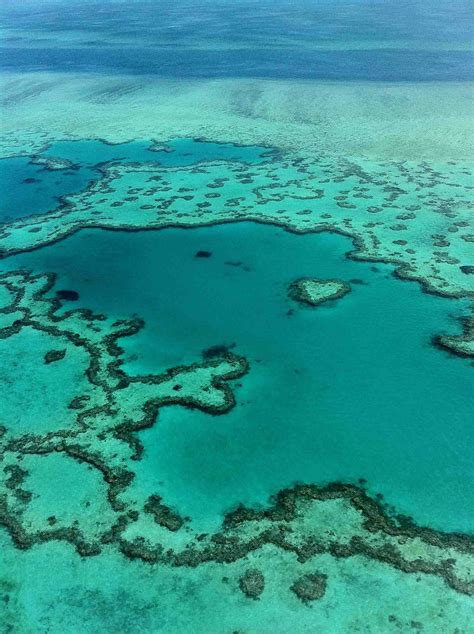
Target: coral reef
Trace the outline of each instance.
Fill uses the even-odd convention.
[[[350,285],[342,281],[334,279],[328,280],[321,280],[313,278],[303,278],[293,282],[289,288],[289,296],[296,301],[315,307],[327,301],[339,299],[351,291]]]
[[[324,596],[326,589],[327,575],[319,573],[309,573],[297,578],[290,588],[297,597],[304,603],[308,603],[320,599]]]
[[[154,424],[160,406],[170,404],[199,408],[213,415],[225,412],[235,404],[228,380],[244,375],[248,368],[246,361],[225,349],[221,354],[192,365],[174,368],[160,375],[128,376],[122,369],[120,338],[134,335],[142,325],[140,319],[115,321],[81,308],[60,312],[61,301],[50,295],[55,277],[18,271],[0,276],[0,285],[11,299],[0,309],[2,316],[12,315],[12,320],[0,330],[0,346],[7,345],[26,328],[61,341],[60,358],[51,365],[71,363],[75,349],[82,349],[88,362],[79,368],[88,384],[88,391],[83,390],[69,402],[68,417],[58,426],[38,432],[17,433],[7,417],[0,439],[1,449],[0,522],[7,528],[15,545],[22,550],[45,541],[68,541],[82,557],[98,555],[105,546],[116,549],[127,557],[154,564],[195,567],[207,562],[228,563],[239,561],[268,546],[294,554],[302,566],[324,553],[336,558],[360,557],[381,562],[405,573],[435,575],[459,593],[474,596],[474,541],[467,535],[446,533],[418,526],[407,517],[391,515],[383,505],[366,494],[363,481],[358,486],[336,482],[327,486],[301,485],[278,492],[273,505],[259,511],[241,506],[226,515],[220,530],[205,535],[194,531],[192,524],[168,506],[157,491],[142,504],[126,496],[142,453],[142,444],[133,432]],[[320,573],[308,572],[288,584],[301,600],[309,601],[322,596],[326,581]],[[259,597],[266,582],[258,569],[248,568],[238,582],[244,594]],[[23,363],[44,364],[44,358],[33,355]]]
[[[353,258],[394,264],[399,278],[419,281],[426,291],[449,297],[469,297],[474,295],[472,276],[467,274],[470,254],[471,172],[465,163],[452,161],[441,171],[426,162],[413,163],[395,162],[375,163],[367,160],[313,159],[289,153],[268,156],[266,161],[250,165],[229,161],[204,162],[182,167],[166,167],[153,164],[115,164],[101,167],[102,177],[80,193],[64,198],[58,208],[46,214],[16,220],[0,227],[0,253],[3,257],[37,248],[65,237],[83,227],[97,227],[131,231],[173,226],[186,227],[247,220],[279,225],[296,232],[334,231],[349,236],[354,240]],[[472,354],[471,345],[467,339],[460,351],[464,354]],[[456,342],[444,337],[444,344],[457,352]]]
[[[160,406],[164,404],[179,404],[186,407],[198,407],[212,414],[221,414],[234,405],[234,396],[226,382],[247,372],[247,362],[241,357],[230,354],[185,367],[173,368],[161,375],[128,376],[121,369],[121,349],[117,343],[118,338],[134,335],[143,325],[139,319],[110,322],[106,317],[83,309],[75,309],[57,315],[61,300],[47,296],[54,283],[54,275],[35,275],[19,271],[0,276],[0,286],[9,291],[12,301],[0,310],[2,315],[13,315],[14,321],[0,330],[0,345],[10,345],[9,339],[28,329],[60,340],[64,348],[48,351],[43,363],[61,362],[73,355],[77,348],[84,350],[88,364],[77,369],[84,373],[89,389],[87,394],[77,394],[69,403],[69,420],[53,430],[40,435],[29,432],[18,435],[8,419],[1,440],[1,453],[7,493],[1,497],[2,520],[10,529],[17,545],[24,548],[38,540],[58,538],[70,540],[81,551],[97,551],[98,537],[83,537],[77,527],[71,526],[52,529],[48,526],[27,530],[21,520],[27,511],[23,494],[17,499],[21,478],[12,479],[12,471],[25,456],[65,456],[61,469],[71,469],[67,466],[71,459],[95,469],[108,486],[107,497],[112,513],[122,510],[124,505],[117,498],[133,478],[132,462],[140,456],[141,447],[133,432],[153,424]],[[159,496],[152,496],[145,505],[143,511],[154,516],[157,523],[171,531],[180,529],[182,522],[178,515],[162,504]],[[37,364],[40,360],[33,355],[23,362]],[[128,516],[134,516],[134,509],[127,509]],[[53,383],[49,389],[56,390]],[[44,405],[48,405],[47,396]]]
[[[265,582],[263,574],[258,569],[247,569],[244,574],[239,580],[239,586],[242,592],[249,598],[254,599],[258,599],[264,590]]]
[[[74,169],[78,169],[78,166],[73,163],[67,159],[59,157],[45,156],[40,155],[36,155],[31,159],[31,163],[35,165],[42,166],[46,169],[52,171],[58,171]]]

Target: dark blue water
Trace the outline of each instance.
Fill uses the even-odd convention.
[[[264,42],[267,47],[273,47],[282,41],[288,44],[297,36],[299,40],[311,44],[333,41],[348,43],[353,40],[382,41],[397,39],[419,42],[421,34],[428,41],[467,43],[472,40],[472,3],[468,0],[326,0],[234,0],[227,2],[184,0],[177,2],[170,0],[141,0],[133,4],[139,5],[139,10],[130,10],[130,4],[117,0],[77,0],[65,3],[52,0],[22,0],[4,0],[0,8],[0,16],[4,23],[26,30],[34,30],[40,33],[61,35],[70,31],[88,30],[90,46],[99,45],[97,37],[106,33],[117,38],[139,35],[141,39],[146,38],[155,45],[172,45],[202,41],[210,45],[220,42],[226,43],[228,47],[234,42],[250,44],[256,41]],[[6,40],[15,41],[22,39],[17,35]]]
[[[4,38],[0,67],[7,70],[148,74],[164,77],[201,78],[249,77],[392,81],[464,81],[474,78],[473,54],[469,49],[474,29],[474,14],[471,3],[465,0],[439,0],[407,2],[373,0],[369,2],[335,0],[288,2],[253,2],[241,1],[218,3],[196,2],[140,1],[140,11],[131,11],[128,3],[112,1],[106,3],[93,1],[66,3],[5,3],[0,15],[3,24],[15,30]],[[68,37],[72,31],[85,33],[80,46]]]
[[[466,81],[474,79],[474,67],[472,63],[472,54],[468,51],[447,51],[365,50],[331,51],[271,50],[260,49],[221,51],[182,50],[114,49],[92,48],[64,49],[44,48],[38,49],[8,48],[3,50],[2,70],[45,71],[111,72],[153,75],[169,78],[227,78],[236,77],[321,79],[336,80],[408,81]]]

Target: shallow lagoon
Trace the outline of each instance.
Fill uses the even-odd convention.
[[[274,227],[247,223],[236,223],[205,228],[132,233],[89,230],[38,251],[4,260],[2,269],[23,267],[58,273],[57,288],[69,288],[80,292],[79,304],[116,318],[137,313],[146,320],[145,330],[124,342],[127,373],[148,373],[194,361],[210,346],[225,344],[250,360],[251,372],[236,383],[238,407],[219,418],[176,407],[163,408],[154,427],[139,434],[146,450],[128,495],[141,499],[156,491],[202,529],[218,525],[223,513],[239,502],[262,505],[275,491],[296,481],[316,482],[368,480],[369,492],[380,493],[400,512],[412,515],[417,522],[440,529],[473,532],[472,511],[473,506],[471,449],[474,433],[470,421],[474,403],[470,362],[444,354],[429,343],[432,334],[459,328],[454,318],[466,304],[422,293],[418,285],[394,279],[391,266],[356,262],[344,257],[352,242],[333,233],[295,235]],[[299,306],[287,297],[287,284],[303,275],[352,281],[352,292],[341,300],[312,309]],[[201,249],[212,253],[207,259],[194,256]]]
[[[241,146],[228,143],[210,143],[199,139],[185,138],[179,138],[162,143],[151,140],[136,140],[120,144],[112,144],[92,139],[85,139],[69,141],[65,140],[55,142],[44,151],[41,155],[53,157],[58,156],[74,163],[96,166],[104,162],[117,161],[121,163],[138,162],[142,163],[151,162],[156,162],[165,167],[193,165],[202,161],[217,160],[224,160],[250,162],[259,162],[263,160],[266,149],[262,147],[250,146]]]
[[[37,631],[38,626],[52,634],[77,633],[93,631],[183,634],[191,629],[194,634],[245,632],[273,633],[344,632],[414,632],[412,622],[424,624],[432,633],[469,632],[472,612],[472,600],[449,589],[438,579],[423,575],[407,575],[388,566],[359,557],[340,559],[325,555],[317,559],[316,566],[328,573],[330,580],[325,597],[314,606],[303,606],[288,590],[289,581],[301,565],[289,554],[270,549],[249,555],[248,560],[229,565],[210,564],[193,568],[176,569],[127,560],[117,553],[107,552],[99,556],[81,559],[65,544],[55,541],[27,551],[12,550],[10,539],[1,532],[0,562],[6,572],[4,589],[14,589],[12,599],[0,608],[4,623],[22,632]],[[262,567],[266,572],[265,594],[260,601],[250,601],[238,590],[238,577],[249,565]]]

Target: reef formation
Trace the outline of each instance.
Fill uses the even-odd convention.
[[[34,346],[21,362],[39,375],[42,364],[58,365],[70,363],[78,365],[84,381],[73,383],[76,390],[63,414],[46,429],[21,429],[22,421],[6,420],[1,433],[1,471],[0,520],[20,550],[42,542],[58,540],[70,542],[81,556],[98,555],[104,547],[115,548],[129,558],[176,567],[195,567],[207,562],[228,563],[238,561],[268,545],[294,554],[303,565],[324,552],[338,558],[361,556],[381,562],[405,572],[437,576],[458,593],[474,596],[474,541],[466,535],[445,533],[417,526],[409,517],[394,516],[364,491],[364,484],[299,485],[280,491],[269,508],[258,510],[241,506],[225,516],[221,529],[210,534],[197,533],[187,519],[166,504],[157,491],[142,503],[126,495],[143,449],[134,432],[155,423],[160,407],[169,404],[200,408],[211,414],[223,414],[236,403],[228,381],[246,374],[247,362],[227,349],[193,365],[173,369],[161,375],[129,376],[121,368],[120,338],[136,335],[142,324],[139,318],[112,322],[107,317],[83,309],[61,310],[61,300],[50,296],[55,276],[18,271],[1,275],[0,285],[7,298],[1,309],[0,347],[9,347],[17,336],[34,332],[47,339],[48,354],[40,355]],[[327,581],[323,570],[290,580],[289,589],[306,604],[323,596]],[[240,586],[245,595],[256,599],[264,592],[265,582],[258,570],[250,569],[241,577]],[[61,397],[68,391],[64,378]],[[49,389],[54,392],[60,388],[50,382]],[[68,504],[57,504],[67,497]]]
[[[352,557],[381,564],[406,574],[438,578],[457,595],[474,597],[474,541],[472,536],[424,528],[367,492],[366,483],[295,484],[278,492],[263,509],[242,505],[226,513],[219,527],[204,534],[157,490],[140,495],[133,486],[144,450],[137,432],[160,423],[160,408],[171,405],[198,409],[217,417],[236,405],[233,380],[244,376],[250,368],[246,359],[234,352],[234,344],[220,343],[203,350],[199,361],[158,373],[133,376],[125,372],[120,338],[135,336],[144,325],[140,316],[118,320],[73,305],[82,298],[74,288],[55,289],[55,274],[18,270],[0,274],[0,353],[5,360],[5,373],[0,377],[14,406],[5,408],[22,414],[3,416],[0,431],[0,520],[17,548],[26,551],[44,542],[68,542],[82,558],[98,556],[107,550],[152,567],[193,569],[206,564],[242,565],[234,585],[251,604],[258,605],[269,591],[268,568],[257,560],[270,550],[292,557],[295,562],[285,580],[285,591],[305,609],[323,600],[333,579],[321,563],[321,556],[343,561]],[[62,198],[59,207],[44,214],[27,216],[0,226],[0,254],[3,258],[49,245],[85,227],[129,231],[250,221],[281,226],[295,233],[331,231],[353,238],[352,258],[394,264],[397,277],[420,282],[427,292],[455,298],[474,296],[468,251],[474,238],[469,229],[469,173],[463,163],[452,163],[448,175],[425,163],[411,164],[389,162],[377,165],[362,161],[309,160],[302,157],[268,152],[260,162],[251,165],[229,160],[203,161],[193,165],[168,167],[154,163],[107,163],[99,167],[100,177],[81,192]],[[358,282],[306,277],[295,280],[287,289],[291,298],[314,307],[343,296]],[[463,334],[433,333],[433,343],[461,356],[473,356],[473,317],[463,318]],[[52,171],[76,169],[74,163],[65,159],[36,156],[34,163]],[[213,257],[213,252],[201,248],[193,256],[203,261]],[[172,154],[171,148],[155,144],[156,151]],[[18,405],[27,392],[29,405],[22,410]]]
[[[452,161],[442,169],[425,162],[397,162],[375,163],[367,160],[309,159],[295,154],[269,154],[266,160],[249,165],[231,161],[208,161],[189,166],[171,167],[143,163],[106,164],[101,167],[102,177],[80,193],[64,197],[59,207],[45,214],[18,219],[0,227],[0,253],[3,257],[38,248],[64,238],[82,228],[100,228],[130,231],[176,226],[187,227],[248,220],[279,225],[295,232],[333,231],[352,237],[355,247],[350,257],[366,260],[392,263],[399,278],[419,281],[426,291],[453,298],[474,297],[473,277],[465,273],[471,265],[471,247],[474,237],[471,229],[472,193],[472,175],[468,163]],[[435,342],[461,355],[472,355],[472,328],[466,327],[462,336],[434,332]]]
[[[351,289],[350,285],[340,280],[335,279],[327,280],[321,280],[313,278],[302,278],[292,283],[289,288],[289,296],[296,301],[312,306],[317,306],[328,301],[339,299],[348,293]]]
[[[337,12],[333,2],[249,3],[174,3],[172,9],[144,0],[131,12],[127,3],[41,1],[2,6],[2,187],[7,193],[0,207],[0,550],[0,630],[11,632],[227,632],[471,632],[474,589],[474,540],[470,504],[470,375],[474,353],[472,221],[472,20],[465,0],[430,3],[348,2]],[[373,266],[344,261],[341,236],[295,237],[256,224],[275,225],[294,233],[333,232],[353,240],[349,259],[370,261]],[[144,235],[105,235],[105,231],[128,232],[224,224],[232,226]],[[418,282],[425,292],[453,299],[422,298],[413,284],[386,279],[391,275]],[[299,308],[294,300],[317,308]]]

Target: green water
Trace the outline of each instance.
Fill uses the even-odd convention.
[[[177,407],[162,408],[154,427],[138,434],[145,446],[144,458],[132,466],[137,475],[125,496],[141,502],[157,491],[183,514],[190,514],[195,530],[216,529],[224,512],[240,501],[260,505],[276,490],[297,480],[315,481],[368,479],[371,492],[384,492],[386,500],[429,526],[472,532],[471,445],[472,369],[467,361],[445,355],[430,345],[432,332],[458,328],[454,318],[464,304],[424,294],[417,285],[394,279],[391,267],[351,261],[345,257],[351,241],[333,233],[297,235],[270,226],[238,223],[197,229],[131,233],[88,230],[46,248],[2,261],[2,270],[24,267],[57,272],[57,287],[77,290],[78,302],[64,302],[64,309],[85,306],[108,313],[111,318],[139,313],[147,320],[143,332],[122,342],[129,373],[153,372],[198,359],[203,349],[223,342],[250,359],[250,373],[234,383],[238,404],[229,414],[217,417]],[[210,564],[176,569],[129,560],[107,547],[98,557],[80,558],[69,545],[53,542],[25,551],[15,550],[5,534],[0,564],[5,571],[1,588],[9,600],[2,607],[2,622],[13,632],[79,633],[100,627],[101,631],[166,632],[207,632],[378,632],[413,631],[413,623],[428,623],[432,632],[469,631],[472,600],[447,588],[439,578],[407,574],[365,558],[338,559],[324,554],[303,566],[291,555],[268,546],[231,565]],[[21,465],[29,471],[26,487],[36,492],[24,521],[53,514],[66,523],[77,517],[81,528],[93,534],[112,522],[103,480],[94,469],[55,455],[26,458]],[[47,366],[36,376],[17,360],[41,357],[50,346],[16,338],[10,339],[12,363],[22,368],[8,389],[9,416],[16,411],[20,422],[38,432],[46,410],[65,420],[64,406],[75,377],[71,365],[82,371],[81,358]],[[351,282],[352,292],[340,301],[313,309],[300,307],[286,297],[287,284],[300,275],[335,277]],[[316,568],[329,575],[327,594],[313,607],[302,606],[287,588],[298,573]],[[238,589],[238,578],[250,565],[265,570],[266,592],[260,601],[248,601]],[[211,252],[210,258],[194,257],[200,249]]]
[[[417,522],[441,529],[474,532],[471,446],[474,439],[471,417],[474,400],[471,362],[449,356],[430,345],[432,334],[459,328],[454,318],[466,304],[422,293],[418,285],[394,279],[391,267],[351,261],[344,256],[351,246],[350,240],[334,234],[295,235],[270,226],[240,223],[188,230],[171,229],[138,233],[84,231],[52,246],[6,260],[3,267],[57,272],[57,288],[75,289],[81,295],[78,304],[115,317],[139,314],[147,324],[140,334],[123,340],[126,362],[124,369],[131,374],[155,373],[182,363],[193,363],[209,346],[225,344],[249,359],[251,372],[235,384],[238,406],[222,418],[176,407],[163,408],[154,427],[139,434],[146,452],[136,467],[137,474],[128,495],[140,500],[157,491],[183,514],[190,515],[200,529],[218,525],[223,513],[238,503],[263,504],[275,491],[296,481],[323,483],[336,480],[353,482],[366,477],[371,493],[380,492],[399,511],[413,516]],[[352,292],[339,301],[312,309],[300,307],[287,297],[287,285],[303,275],[352,281]],[[209,258],[194,257],[200,249],[213,253]]]
[[[370,495],[383,494],[387,512],[411,515],[417,523],[441,530],[474,534],[474,506],[472,453],[474,396],[471,361],[443,353],[431,344],[433,334],[460,332],[459,316],[467,313],[468,302],[424,294],[418,284],[395,279],[392,266],[351,260],[346,254],[354,247],[350,239],[329,232],[298,235],[268,224],[236,222],[205,227],[134,232],[85,229],[49,246],[0,260],[0,272],[19,269],[55,273],[58,278],[50,296],[60,289],[77,291],[78,301],[64,301],[59,313],[75,308],[89,308],[114,320],[137,315],[145,319],[144,330],[121,341],[125,371],[132,375],[160,373],[169,368],[202,360],[203,350],[223,344],[250,361],[249,373],[230,384],[238,403],[222,417],[174,406],[162,407],[153,426],[136,434],[144,448],[142,458],[127,465],[136,476],[120,497],[129,507],[142,509],[150,495],[157,494],[189,521],[177,535],[178,544],[198,533],[219,531],[224,514],[241,502],[260,508],[281,488],[300,482],[324,484],[333,481],[356,483],[364,477]],[[294,632],[411,631],[421,622],[434,632],[469,631],[472,599],[454,591],[435,576],[407,574],[366,557],[342,559],[325,554],[301,564],[293,555],[268,545],[231,564],[208,563],[194,568],[174,568],[125,559],[112,544],[95,557],[80,557],[69,544],[50,542],[20,552],[2,532],[0,591],[5,593],[0,615],[6,632],[80,633],[94,629],[106,632]],[[7,160],[7,177],[17,184],[7,202],[13,215],[53,209],[58,196],[85,189],[89,181],[100,178],[103,162],[155,162],[158,170],[214,161],[200,186],[199,174],[176,175],[199,196],[213,177],[226,176],[226,161],[254,164],[270,159],[267,149],[178,138],[151,151],[152,140],[111,145],[98,141],[57,141],[41,154],[70,160],[78,169],[53,171],[34,166],[26,157]],[[87,354],[66,340],[26,327],[7,340],[0,367],[3,417],[13,435],[74,429],[77,413],[69,406],[74,396],[94,393],[86,378]],[[21,519],[26,530],[35,531],[53,516],[57,527],[75,526],[91,539],[97,539],[118,520],[107,500],[107,486],[99,472],[85,463],[56,452],[24,456],[20,464],[28,473],[24,487],[33,494]],[[302,276],[339,279],[351,284],[351,292],[342,299],[313,308],[301,306],[288,297],[288,285]],[[288,590],[295,577],[316,568],[328,575],[328,589],[317,605],[305,606]],[[265,573],[265,592],[260,601],[248,600],[239,589],[239,578],[252,565]],[[44,364],[46,353],[65,347],[67,354],[60,362]],[[281,176],[284,191],[299,176],[296,169]],[[330,205],[337,181],[328,184],[322,204]],[[99,447],[107,455],[121,449],[106,439]],[[344,514],[334,526],[340,531],[348,518]],[[379,197],[376,178],[369,196]],[[23,183],[35,173],[41,183]],[[0,300],[5,306],[10,295],[3,290]],[[1,324],[16,319],[6,313]]]

